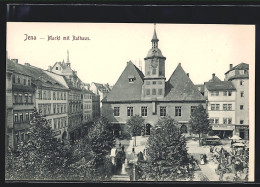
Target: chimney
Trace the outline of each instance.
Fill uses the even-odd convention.
[[[28,63],[24,63],[25,66],[30,66],[30,64]]]
[[[48,66],[48,71],[51,71],[51,66]]]
[[[230,64],[230,69],[234,68],[233,67],[233,64]]]
[[[212,79],[216,78],[215,77],[215,73],[212,74]]]
[[[11,59],[14,63],[18,64],[18,59]]]
[[[187,73],[188,78],[189,77],[189,73]]]

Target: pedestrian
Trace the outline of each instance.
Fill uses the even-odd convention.
[[[121,142],[119,142],[119,148],[121,148]]]
[[[123,144],[122,149],[123,153],[124,152],[124,148],[125,148]]]
[[[205,164],[204,160],[204,156],[202,155],[201,154],[200,159],[201,163],[200,161],[201,165],[204,165]]]
[[[206,154],[203,154],[203,159],[204,163],[207,163],[207,158]]]
[[[214,147],[210,146],[210,153],[213,153],[213,148]]]

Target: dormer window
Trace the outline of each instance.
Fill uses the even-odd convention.
[[[244,70],[239,70],[239,74],[243,75],[244,74]]]
[[[56,67],[56,70],[58,70],[58,67]]]
[[[133,83],[135,79],[135,77],[133,76],[128,76],[129,83]]]

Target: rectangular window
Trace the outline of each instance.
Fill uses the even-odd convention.
[[[18,114],[14,114],[14,122],[18,122]]]
[[[244,124],[244,120],[240,120],[240,124]]]
[[[63,100],[63,92],[61,92],[61,100]]]
[[[242,75],[244,74],[244,70],[239,70],[239,74],[243,74]]]
[[[60,110],[60,105],[57,105],[57,113],[61,112],[60,111],[59,108]]]
[[[227,118],[223,118],[223,124],[227,124]]]
[[[232,118],[228,118],[228,124],[232,124]]]
[[[61,113],[63,113],[63,106],[61,104]]]
[[[240,110],[243,110],[244,108],[244,106],[242,105],[240,105]]]
[[[20,113],[20,122],[23,122],[23,113]]]
[[[244,85],[244,81],[242,80],[240,80],[240,85]]]
[[[220,104],[216,104],[216,110],[219,110],[220,106]]]
[[[120,116],[120,107],[114,107],[114,116]]]
[[[29,103],[32,103],[32,94],[29,94]]]
[[[55,115],[56,111],[56,104],[53,104],[53,112]]]
[[[28,103],[28,94],[25,94],[25,103]]]
[[[42,99],[42,90],[38,90],[38,99]]]
[[[14,94],[14,103],[18,103],[18,98],[17,94]]]
[[[227,110],[227,104],[223,104],[223,110]]]
[[[215,104],[211,104],[211,110],[215,110]]]
[[[31,84],[29,79],[28,82],[28,86],[32,85]]]
[[[26,113],[25,115],[26,121],[29,121],[29,113]]]
[[[156,89],[152,89],[152,95],[156,95]]]
[[[133,107],[127,107],[127,116],[133,116]]]
[[[210,124],[213,124],[214,122],[214,118],[210,118],[209,121]]]
[[[224,91],[223,94],[223,96],[227,96],[227,91]]]
[[[30,114],[30,121],[33,117],[33,115],[31,111]]]
[[[57,100],[61,99],[60,98],[59,95],[60,97],[60,93],[58,92],[57,92]]]
[[[54,119],[54,129],[57,129],[57,121],[58,120]]]
[[[147,116],[147,107],[143,106],[141,108],[141,115],[143,116]]]
[[[211,96],[214,96],[215,95],[213,90],[211,93]]]
[[[26,79],[24,79],[24,85],[26,85]]]
[[[160,116],[166,116],[166,106],[161,106],[160,109]]]
[[[56,92],[53,92],[53,100],[56,100]]]
[[[23,103],[22,98],[22,94],[19,94],[19,103]]]
[[[155,85],[156,85],[156,81],[152,81],[152,84]]]
[[[150,95],[150,89],[146,89],[146,95]]]
[[[176,106],[175,109],[175,116],[181,116],[181,106]]]
[[[196,107],[197,106],[191,106],[191,113],[193,113],[195,111]]]
[[[219,124],[219,118],[215,118],[215,124]]]
[[[216,91],[215,94],[217,96],[219,96],[219,91]]]
[[[64,112],[66,113],[67,112],[66,109],[66,103],[64,106]]]
[[[20,78],[18,76],[18,84],[20,84]]]
[[[241,97],[244,97],[244,91],[241,91],[240,93]]]
[[[64,100],[66,100],[66,93],[64,93]]]
[[[228,104],[228,110],[232,110],[232,104]]]
[[[162,95],[162,89],[158,89],[158,95]]]
[[[228,96],[231,96],[232,95],[232,91],[228,91]]]

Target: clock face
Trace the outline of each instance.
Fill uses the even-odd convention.
[[[157,67],[157,63],[156,59],[152,59],[151,64],[152,67],[155,68]]]

